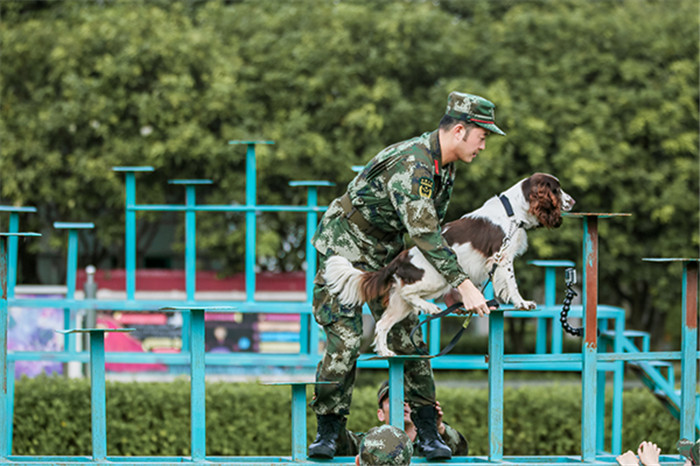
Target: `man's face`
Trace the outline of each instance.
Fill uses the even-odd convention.
[[[459,161],[460,160],[468,164],[477,156],[479,152],[485,149],[486,138],[490,132],[483,128],[478,126],[473,128],[467,132],[466,128],[462,127],[463,135],[462,140],[457,149]]]
[[[388,396],[383,399],[381,407],[377,413],[378,419],[386,424],[389,424],[389,414],[390,410],[389,405],[389,400]],[[411,416],[411,409],[408,403],[404,403],[404,424],[407,425],[412,424]]]

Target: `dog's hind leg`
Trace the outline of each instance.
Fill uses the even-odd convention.
[[[375,337],[373,346],[378,355],[386,357],[391,356],[397,355],[388,348],[387,340],[388,334],[395,324],[401,321],[412,313],[412,309],[397,293],[392,293],[387,307],[375,327]]]

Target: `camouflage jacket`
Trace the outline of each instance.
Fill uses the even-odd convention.
[[[441,235],[440,225],[444,219],[453,188],[456,169],[453,162],[443,167],[437,130],[418,137],[389,146],[376,155],[348,185],[347,192],[353,205],[372,226],[388,236],[379,240],[376,235],[365,232],[355,223],[348,221],[339,198],[333,201],[324,215],[312,241],[317,250],[324,256],[336,254],[344,256],[357,265],[362,264],[365,268],[376,270],[384,266],[403,249],[403,235],[407,233],[412,241],[429,261],[454,288],[469,277],[458,264],[456,255]]]

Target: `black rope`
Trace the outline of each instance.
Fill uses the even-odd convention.
[[[575,328],[570,325],[568,321],[568,315],[573,298],[578,295],[577,294],[572,285],[576,284],[576,270],[573,268],[567,268],[565,271],[566,295],[563,301],[563,307],[560,316],[562,327],[566,332],[574,336],[583,337],[583,328]]]

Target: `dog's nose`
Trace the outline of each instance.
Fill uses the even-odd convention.
[[[565,193],[563,205],[563,210],[568,211],[572,209],[576,202],[571,196]]]

